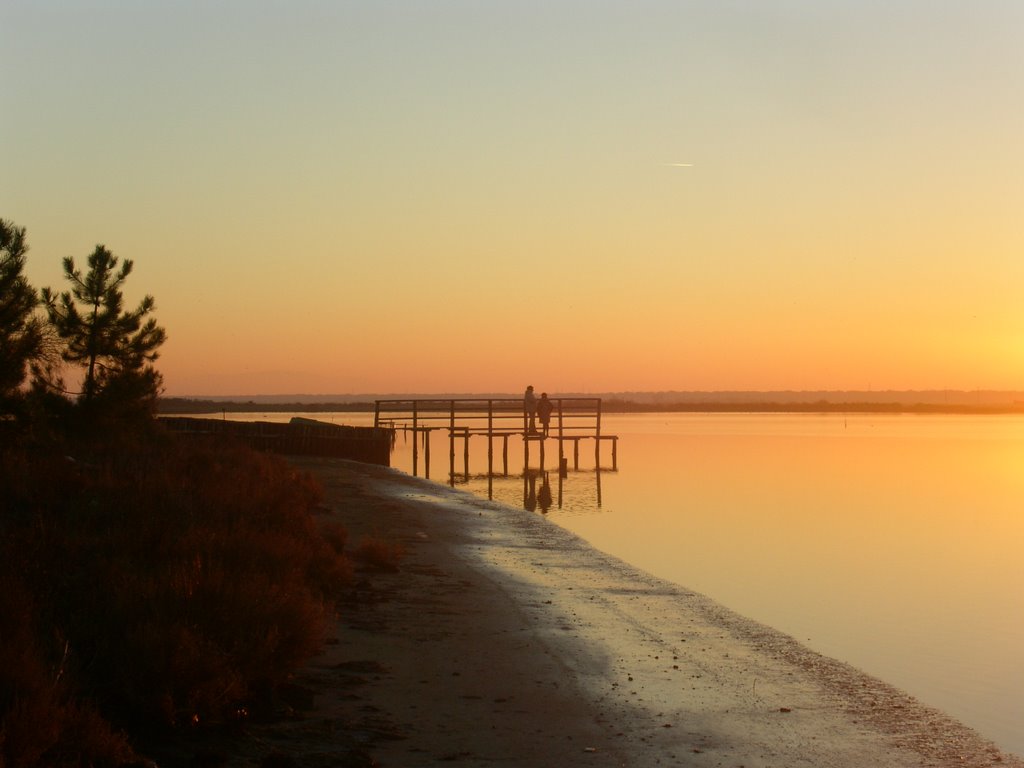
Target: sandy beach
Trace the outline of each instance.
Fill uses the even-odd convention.
[[[273,753],[278,765],[416,766],[450,762],[465,766],[820,766],[1024,766],[1024,760],[1005,753],[963,725],[851,667],[808,650],[789,637],[737,615],[705,597],[653,577],[596,550],[539,515],[495,503],[388,469],[338,460],[296,458],[295,463],[319,476],[325,488],[324,512],[348,527],[351,542],[363,535],[382,535],[406,549],[399,572],[357,574],[356,585],[323,652],[297,678],[290,716],[253,729],[251,747],[232,764],[248,765]]]

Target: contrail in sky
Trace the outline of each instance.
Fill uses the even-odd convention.
[[[666,167],[694,167],[694,163],[668,163]]]

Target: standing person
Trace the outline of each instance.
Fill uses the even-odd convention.
[[[549,432],[550,419],[553,408],[553,404],[548,398],[547,392],[541,394],[540,400],[537,404],[536,408],[544,436],[548,436]]]
[[[536,433],[535,420],[537,409],[537,402],[534,393],[534,389],[532,385],[528,385],[524,395],[524,410],[528,418],[528,433]]]

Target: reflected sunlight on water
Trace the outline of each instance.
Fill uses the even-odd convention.
[[[599,508],[594,472],[571,475],[564,489],[564,508],[551,510],[550,518],[605,550],[660,576],[709,595],[740,613],[792,634],[815,649],[858,666],[957,716],[1013,751],[1024,753],[1024,423],[1021,417],[653,414],[605,417],[605,432],[620,435],[619,473],[601,472]],[[521,506],[524,482],[517,477],[495,497]],[[486,468],[484,439],[470,460],[473,472]],[[486,495],[486,480],[466,487]],[[593,467],[593,457],[581,457],[582,466]]]

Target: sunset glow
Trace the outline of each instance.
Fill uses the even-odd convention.
[[[158,362],[169,395],[402,392],[519,392],[528,380],[550,391],[754,389],[1024,389],[1024,101],[1024,3],[998,0],[939,7],[923,0],[867,5],[849,0],[755,4],[687,3],[365,3],[13,2],[0,7],[0,138],[6,151],[0,215],[28,229],[30,282],[61,290],[61,257],[84,259],[98,242],[136,263],[125,300],[152,294],[169,339]]]

